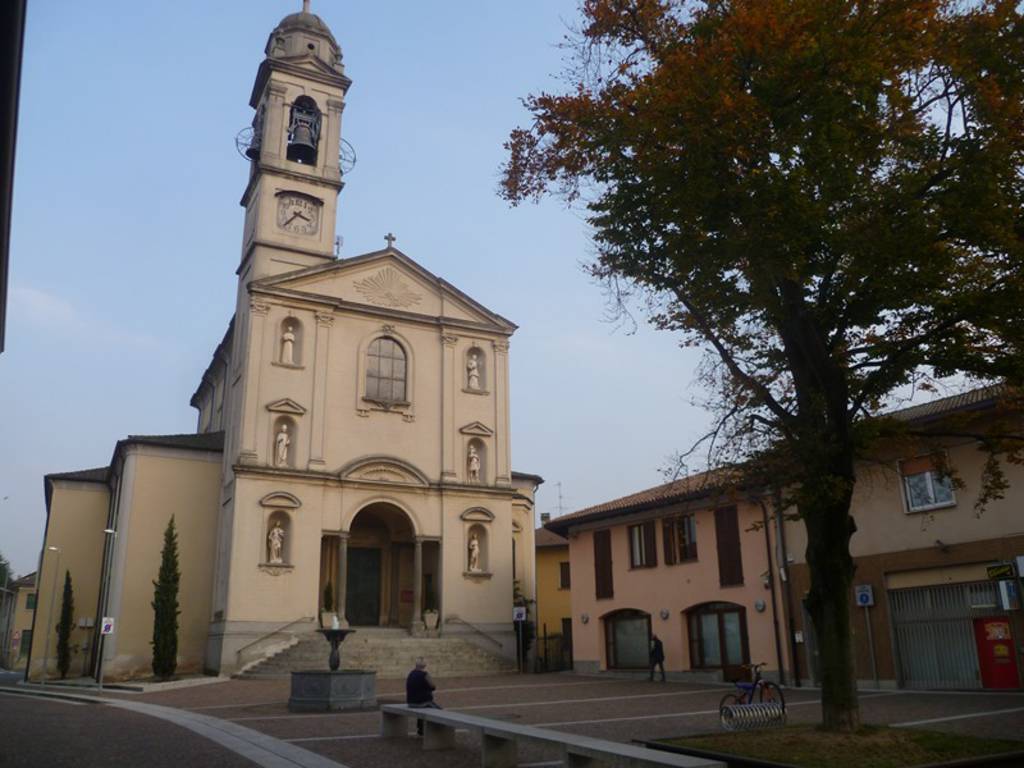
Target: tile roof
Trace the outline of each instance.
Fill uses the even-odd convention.
[[[564,537],[553,532],[543,527],[535,529],[535,548],[541,548],[567,546],[569,542]]]
[[[52,480],[65,480],[72,481],[106,483],[109,467],[103,467],[58,473],[52,473],[45,475],[45,479]]]
[[[538,475],[530,473],[516,471],[512,471],[511,476],[513,480],[527,480],[531,481],[538,486],[544,483],[544,478]]]
[[[703,497],[721,489],[731,477],[736,477],[735,472],[727,469],[699,473],[574,512],[554,519],[545,525],[548,530],[564,535],[570,526],[581,522],[605,519],[619,515],[667,505],[679,501]]]
[[[16,580],[9,583],[10,588],[35,587],[36,572],[32,572],[32,573],[25,575]]]
[[[610,518],[615,516],[663,506],[679,501],[708,495],[726,485],[731,472],[727,470],[715,470],[683,478],[577,511],[550,521],[544,526],[550,531],[564,535],[573,524]],[[956,412],[987,408],[1008,391],[1004,384],[995,384],[977,388],[952,396],[890,412],[885,416],[907,421],[929,420]]]
[[[224,444],[224,431],[193,434],[154,435],[130,435],[119,443],[124,444],[138,444],[164,447],[211,451],[222,451]]]
[[[972,389],[966,392],[897,410],[884,415],[904,421],[912,421],[925,420],[940,417],[954,412],[986,408],[991,405],[1002,395],[1007,394],[1007,387],[1001,383]]]

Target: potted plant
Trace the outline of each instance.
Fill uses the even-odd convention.
[[[427,630],[433,631],[437,629],[439,618],[439,614],[436,608],[435,596],[432,589],[427,589],[425,596],[425,605],[423,613],[423,619],[424,625]]]
[[[327,582],[324,587],[323,594],[323,605],[320,618],[321,627],[326,628],[332,626],[335,613],[335,602],[331,583]]]

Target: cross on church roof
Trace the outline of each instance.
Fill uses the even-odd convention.
[[[385,237],[387,244],[388,248],[393,248],[394,243],[397,239],[390,231]]]

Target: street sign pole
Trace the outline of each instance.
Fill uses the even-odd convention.
[[[864,614],[867,632],[867,636],[870,652],[870,657],[872,673],[875,682],[876,688],[880,687],[880,683],[877,668],[875,645],[874,643],[872,625],[870,617],[870,609],[866,604],[864,607]]]
[[[110,617],[102,617],[100,630],[99,657],[98,680],[98,689],[101,693],[103,689],[103,676],[104,672],[103,665],[104,660],[103,656],[105,647],[105,639],[108,634],[112,634],[114,626],[114,619]]]

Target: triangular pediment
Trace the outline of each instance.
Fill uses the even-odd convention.
[[[294,415],[302,415],[306,413],[306,409],[294,401],[288,398],[284,398],[268,404],[266,407],[268,411],[280,413],[284,413]]]
[[[475,301],[444,280],[432,274],[400,251],[392,248],[255,281],[252,285],[254,290],[350,304],[391,312],[427,316],[431,318],[471,324],[497,333],[508,334],[516,329],[514,324]]]
[[[489,437],[494,435],[493,431],[485,425],[478,421],[474,421],[460,428],[460,434],[485,437]]]

